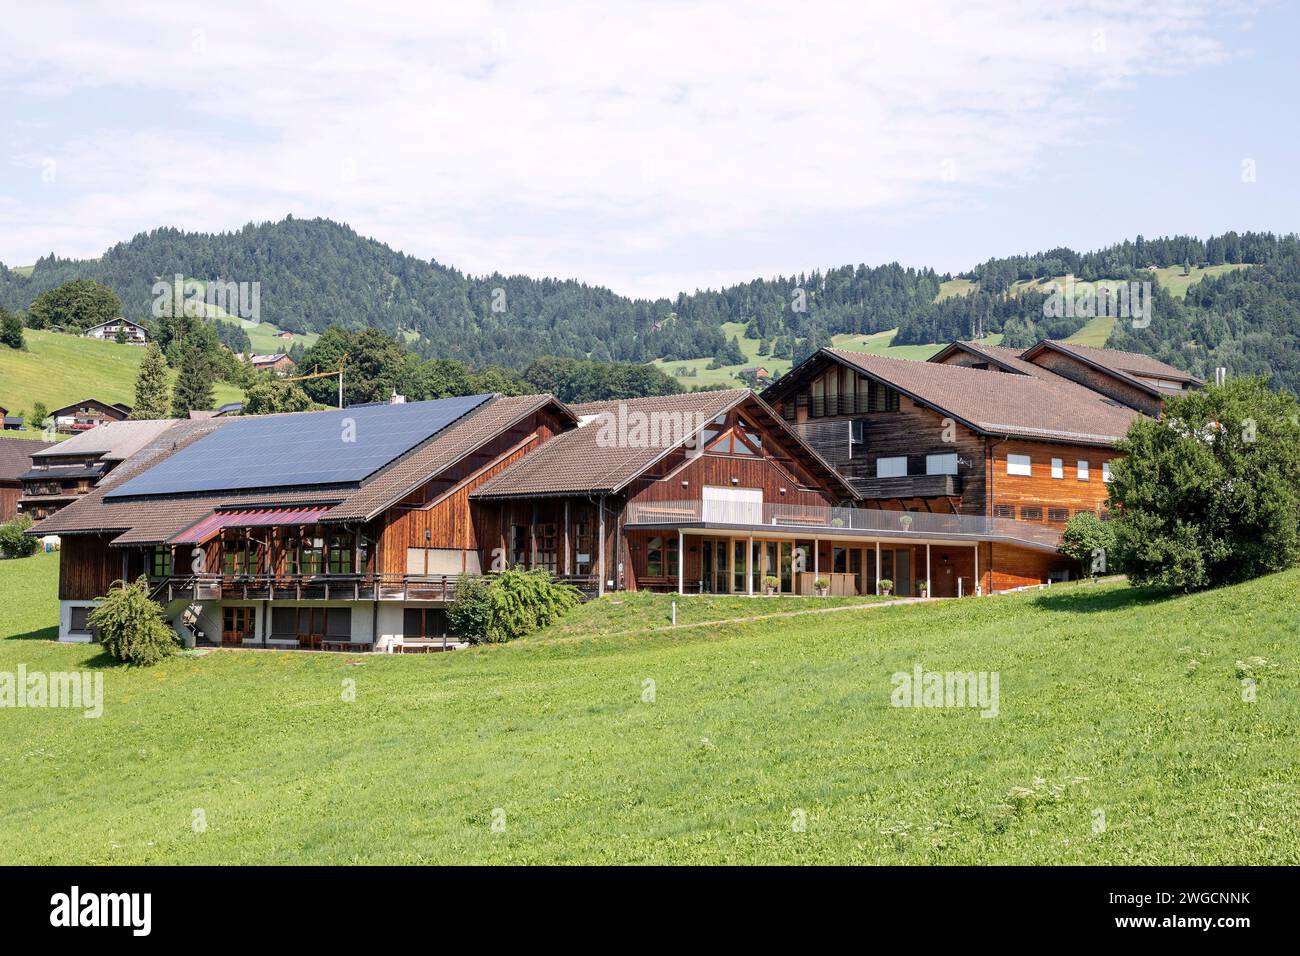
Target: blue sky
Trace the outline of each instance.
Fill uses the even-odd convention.
[[[656,295],[847,263],[896,261],[957,272],[989,257],[1065,245],[1085,250],[1133,236],[1257,229],[1294,231],[1300,206],[1300,141],[1293,98],[1300,85],[1300,16],[1286,5],[1115,0],[1093,3],[724,4],[676,3],[387,5],[380,17],[357,5],[320,2],[290,10],[236,0],[217,11],[199,4],[123,2],[99,11],[53,1],[42,5],[43,29],[16,32],[0,54],[0,262],[21,266],[46,253],[90,257],[139,231],[162,225],[214,231],[287,215],[332,217],[405,251],[477,273],[495,270],[581,278],[632,295]]]

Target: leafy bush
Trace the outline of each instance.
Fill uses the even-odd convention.
[[[1235,583],[1300,564],[1300,411],[1292,394],[1271,391],[1263,378],[1241,378],[1167,401],[1162,418],[1137,420],[1120,446],[1127,456],[1115,464],[1110,492],[1116,553],[1133,583],[1187,591]]]
[[[1114,534],[1109,522],[1104,522],[1093,512],[1082,512],[1072,517],[1065,526],[1058,552],[1079,562],[1081,575],[1086,577],[1094,573],[1114,572],[1118,570],[1115,560],[1115,549]],[[1100,554],[1100,563],[1095,563],[1095,559]]]
[[[886,578],[881,578],[878,583],[881,593],[886,593],[892,591],[894,582],[890,579]]]
[[[573,586],[558,582],[546,571],[511,569],[489,577],[465,578],[459,582],[455,600],[449,610],[449,623],[452,631],[474,643],[501,643],[532,633],[548,625],[579,603],[579,593]]]
[[[780,588],[780,581],[777,577],[770,575],[763,577],[762,582],[765,589],[776,590]]]
[[[0,526],[0,556],[11,557],[28,557],[35,553],[39,545],[39,539],[25,535],[24,531],[32,526],[33,522],[29,516],[21,515],[11,521]]]
[[[163,660],[177,650],[179,643],[177,634],[165,621],[162,610],[149,596],[148,578],[142,576],[133,583],[120,580],[114,582],[107,596],[99,598],[103,603],[89,614],[89,624],[98,634],[105,651],[118,660],[138,666],[150,666]]]

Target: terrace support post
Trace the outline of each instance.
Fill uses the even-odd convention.
[[[598,519],[599,553],[599,568],[598,597],[603,595],[605,591],[606,571],[606,552],[604,495],[601,495],[598,501],[599,514]]]
[[[929,596],[929,591],[933,590],[933,583],[931,577],[931,545],[927,541],[926,548],[926,586],[927,596]]]
[[[261,643],[264,647],[267,643],[269,629],[269,602],[264,600],[262,603],[262,625]]]
[[[753,596],[754,592],[753,585],[753,536],[751,532],[748,538],[746,549],[746,587],[748,596]]]
[[[819,539],[815,538],[813,539],[814,547],[814,566],[813,571],[815,579],[814,582],[814,588],[816,588],[816,578],[819,577]]]
[[[875,544],[875,593],[878,597],[880,594],[881,566],[881,552],[880,543],[878,540]]]
[[[679,568],[678,595],[684,595],[685,558],[684,537],[684,532],[680,527],[678,532],[679,542],[678,556]]]
[[[571,547],[570,532],[570,502],[568,498],[564,498],[564,522],[563,545],[563,568],[562,573],[566,576],[571,574],[571,564],[570,551]]]
[[[979,564],[979,542],[974,545],[974,592],[975,596],[981,596],[982,590],[980,579]]]

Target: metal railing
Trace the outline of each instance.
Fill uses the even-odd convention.
[[[829,533],[846,532],[880,533],[891,536],[904,536],[989,539],[1000,538],[1055,548],[1061,540],[1060,529],[1042,524],[988,516],[895,511],[879,509],[829,507],[825,506],[729,501],[678,500],[628,504],[625,515],[626,525],[659,526],[698,523],[747,527],[764,526]]]

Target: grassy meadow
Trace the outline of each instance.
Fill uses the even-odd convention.
[[[145,352],[143,347],[46,331],[25,330],[26,351],[0,348],[0,406],[10,409],[11,414],[31,410],[35,402],[42,401],[49,410],[92,396],[108,403],[133,402],[135,377]],[[214,391],[217,404],[242,400],[242,390],[223,382],[217,382]],[[40,437],[37,430],[31,437]]]
[[[0,709],[0,863],[1241,863],[1300,863],[1300,695],[1295,638],[1299,570],[1199,596],[1166,597],[1115,583],[1060,587],[1008,596],[862,609],[663,631],[670,596],[617,596],[588,604],[545,633],[511,644],[422,657],[221,650],[139,671],[113,665],[93,646],[54,644],[56,555],[0,563],[0,672],[89,668],[104,676],[104,716],[91,720],[72,710]],[[999,715],[987,719],[971,708],[915,709],[890,706],[893,673],[926,670],[999,673]],[[683,615],[734,617],[733,599],[695,605],[680,598]],[[1242,673],[1258,678],[1256,703],[1243,701]],[[778,604],[755,598],[738,603],[759,613]]]

